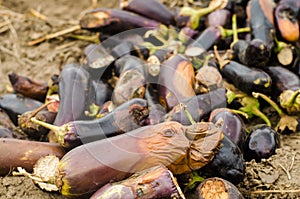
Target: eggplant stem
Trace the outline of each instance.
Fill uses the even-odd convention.
[[[246,113],[242,111],[234,109],[229,109],[235,113],[243,116],[247,119],[249,118],[249,115]]]
[[[220,66],[219,66],[221,70],[222,70],[224,66],[228,64],[230,61],[231,60],[226,60],[222,59],[218,51],[217,52],[217,47],[218,46],[214,45],[214,52],[216,57],[218,61]]]
[[[285,105],[285,106],[290,107],[293,105],[297,98],[300,93],[300,89],[296,91],[292,94],[292,95],[290,99],[289,99]]]
[[[274,41],[276,45],[274,49],[275,54],[276,53],[279,53],[282,49],[288,46],[288,44],[284,42],[280,41],[279,42],[275,34],[274,34],[273,38],[274,36]]]
[[[233,37],[233,41],[230,45],[231,50],[234,45],[238,40],[237,24],[237,18],[236,14],[233,14],[232,19],[232,25]]]
[[[276,103],[267,96],[264,94],[260,93],[252,92],[253,97],[257,98],[260,97],[270,104],[277,112],[280,117],[283,115],[283,112]]]
[[[68,37],[70,37],[77,40],[87,41],[92,43],[99,44],[100,44],[99,35],[100,34],[91,35],[93,36],[79,35],[72,34]]]
[[[36,109],[32,112],[29,118],[31,118],[35,116],[36,116],[37,112],[38,114],[39,112],[50,104],[55,102],[55,100],[51,100],[47,102],[42,105]]]
[[[188,118],[192,125],[196,124],[195,120],[193,118],[189,112],[186,108],[186,105],[182,103],[178,104],[180,105],[180,107],[184,112]]]
[[[252,107],[252,113],[257,116],[264,120],[264,121],[266,124],[267,125],[271,127],[271,123],[267,116],[258,109],[256,107]]]
[[[234,33],[232,29],[226,29],[221,26],[218,26],[219,29],[221,34],[222,39],[224,39],[228,37],[233,35]],[[239,28],[237,29],[237,33],[241,33],[250,32],[250,28],[249,27],[245,27],[243,28]]]
[[[35,175],[29,173],[24,169],[21,167],[17,167],[18,172],[14,171],[12,173],[13,176],[24,176],[28,177],[33,180],[39,182],[46,182],[41,179],[41,178],[34,176]]]

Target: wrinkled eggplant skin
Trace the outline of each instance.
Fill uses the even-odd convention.
[[[239,63],[235,61],[231,61],[221,69],[221,73],[223,77],[231,83],[233,83],[237,88],[246,93],[252,95],[252,92],[258,92],[262,93],[267,94],[270,92],[272,83],[272,79],[271,78],[267,73],[260,69],[256,68],[251,68]]]
[[[181,102],[186,106],[187,111],[191,114],[192,118],[197,122],[208,117],[212,110],[216,109],[217,108],[221,108],[226,107],[226,93],[224,88],[218,88],[218,89],[210,91],[211,92],[195,96],[187,99]],[[170,111],[164,117],[165,121],[175,121],[179,122],[184,125],[190,125],[191,123],[184,112],[180,107],[181,106],[177,105]]]
[[[0,103],[0,108],[4,110],[8,115],[11,120],[15,126],[18,126],[18,115],[20,115],[28,111],[31,111],[38,108],[43,105],[43,103],[39,101],[26,97],[21,96],[16,94],[5,94],[1,96]]]
[[[225,108],[220,108],[212,111],[210,115],[209,121],[214,123],[216,124],[219,120],[220,119],[224,121],[220,123],[220,127],[225,134],[228,135],[229,138],[243,151],[244,142],[246,138],[246,128],[245,124],[240,116],[229,109]]]
[[[74,120],[83,120],[90,119],[85,115],[85,111],[89,111],[89,106],[95,102],[95,98],[96,96],[94,88],[88,72],[78,65],[74,64],[67,64],[60,73],[59,88],[58,90],[59,94],[60,103],[58,112],[54,122],[54,125],[60,126]]]
[[[242,151],[240,149],[225,133],[220,145],[220,149],[216,153],[212,161],[204,167],[200,169],[200,171],[204,176],[211,177],[219,177],[229,181],[234,184],[236,184],[240,183],[243,179],[245,175],[245,169],[246,169]]]
[[[215,195],[217,199],[221,196],[228,199],[244,199],[243,195],[241,193],[235,185],[228,181],[224,179],[216,177],[211,177],[213,178],[208,178],[198,185],[196,189],[196,199],[209,199]]]
[[[128,4],[123,7],[124,10],[130,11],[144,16],[167,25],[175,25],[175,20],[174,13],[167,7],[164,4],[157,0],[150,0],[146,1],[136,0],[130,0]]]
[[[171,172],[164,166],[156,166],[136,173],[130,177],[124,180],[118,182],[112,183],[108,183],[93,194],[90,199],[104,198],[109,199],[121,199],[125,198],[129,199],[138,198],[152,199],[157,198],[174,198],[180,199],[184,198],[179,186],[177,186],[177,183]]]
[[[15,92],[23,95],[24,96],[43,102],[45,101],[46,96],[48,88],[47,84],[35,81],[34,80],[24,76],[22,76],[12,72],[13,73],[9,73],[8,76],[10,82]]]
[[[111,112],[104,116],[98,119],[87,121],[75,121],[71,123],[74,131],[71,132],[65,136],[65,142],[69,143],[72,148],[77,145],[81,142],[86,143],[118,135],[138,128],[142,126],[144,120],[148,115],[148,105],[146,100],[137,98],[135,98],[119,106]]]
[[[266,71],[270,76],[271,77],[273,82],[272,85],[272,95],[273,99],[277,100],[281,93],[286,90],[290,90],[295,91],[299,89],[300,89],[300,78],[296,74],[285,68],[281,66],[269,66],[266,70]]]
[[[275,154],[276,149],[280,147],[280,135],[275,130],[268,126],[264,124],[258,124],[260,125],[255,125],[251,130],[244,144],[244,156],[246,161],[251,161],[249,160],[254,159],[258,162],[263,158],[267,159],[268,158]]]

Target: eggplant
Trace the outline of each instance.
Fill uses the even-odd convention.
[[[41,158],[50,154],[52,154],[60,159],[66,152],[61,148],[59,144],[55,143],[51,143],[34,141],[15,139],[7,138],[0,138],[0,158],[1,162],[0,167],[0,175],[4,176],[9,174],[18,167],[24,167],[27,171],[31,172],[33,169],[35,163]]]
[[[15,126],[18,126],[18,116],[28,111],[31,111],[38,108],[43,105],[43,103],[37,100],[35,100],[30,98],[15,94],[5,94],[1,96],[0,101],[0,108],[6,112],[11,120]]]
[[[262,158],[266,159],[270,157],[276,153],[276,149],[280,147],[280,135],[271,127],[264,124],[258,124],[254,126],[253,126],[244,144],[244,156],[246,161],[251,161],[249,160],[255,159],[258,163]]]
[[[146,77],[144,67],[144,62],[140,59],[136,57],[129,55],[127,55],[117,60],[115,64],[117,69],[116,70],[117,73],[120,73],[120,76],[113,91],[112,96],[112,101],[115,106],[118,106],[133,98],[144,98],[145,93],[145,89]]]
[[[197,170],[209,163],[217,151],[215,151],[223,138],[223,132],[214,125],[215,124],[202,122],[189,126],[184,126],[176,122],[166,122],[155,125],[147,126],[125,133],[121,135],[89,143],[75,148],[68,152],[59,162],[55,160],[55,165],[51,165],[51,171],[48,165],[48,171],[38,175],[34,174],[35,179],[39,178],[57,187],[63,195],[82,198],[89,196],[101,187],[109,182],[122,180],[128,177],[132,174],[159,165],[165,165],[174,175],[191,172],[193,170]],[[45,156],[43,161],[38,162],[47,162],[47,158],[53,160],[53,156]],[[25,172],[20,172],[30,177],[33,176]],[[40,170],[39,165],[35,165],[36,170]],[[48,178],[42,178],[46,174]],[[80,172],[77,171],[80,167]]]
[[[173,53],[168,50],[164,49],[158,49],[160,50],[156,50],[152,55],[148,57],[147,62],[147,67],[149,75],[153,76],[154,77],[158,76],[160,73],[160,69],[163,62],[169,58],[172,54]]]
[[[125,198],[129,199],[140,198],[146,198],[150,199],[159,198],[170,198],[185,199],[180,187],[179,187],[176,179],[170,171],[164,166],[160,165],[161,166],[155,166],[145,170],[136,173],[124,180],[117,182],[107,184],[94,193],[90,198],[91,199],[104,198],[109,199],[118,199]]]
[[[275,21],[277,29],[280,35],[285,41],[290,42],[294,42],[298,40],[299,38],[299,23],[297,19],[297,14],[291,6],[295,6],[296,5],[291,5],[286,1],[280,1],[278,5],[276,6],[274,14]],[[298,3],[298,11],[299,13],[300,3]]]
[[[218,88],[218,89],[210,91],[210,92],[192,97],[187,99],[181,102],[186,106],[187,111],[191,114],[193,120],[197,122],[201,121],[201,120],[209,117],[209,115],[213,109],[226,107],[226,93],[224,88]],[[181,105],[177,105],[165,115],[164,120],[167,121],[175,121],[179,122],[184,125],[189,125],[190,121],[180,106]]]
[[[138,128],[143,124],[143,120],[148,116],[148,105],[146,100],[142,99],[135,98],[124,103],[113,110],[113,111],[98,119],[90,120],[78,120],[69,122],[61,126],[57,126],[53,125],[40,121],[35,118],[31,118],[32,122],[36,123],[49,129],[53,131],[59,143],[65,148],[69,150],[82,144],[118,135],[134,129]]]
[[[152,19],[166,25],[175,25],[175,17],[173,12],[166,6],[161,2],[157,0],[150,0],[146,1],[140,0],[132,0],[126,1],[128,0],[122,0],[121,3],[121,9],[127,10],[143,16],[147,18]]]
[[[193,89],[194,81],[194,69],[192,64],[186,57],[181,54],[177,54],[172,56],[162,64],[161,70],[159,76],[158,82],[159,88],[158,90],[160,103],[169,110],[170,110],[180,102],[185,99],[196,95]]]
[[[196,198],[199,199],[209,199],[214,198],[233,199],[244,199],[244,197],[236,186],[230,182],[224,179],[216,177],[211,177],[213,178],[208,178],[204,180],[201,184],[197,186],[196,191]]]
[[[75,64],[66,64],[60,74],[59,85],[59,109],[53,125],[62,125],[68,122],[76,120],[86,120],[90,118],[84,112],[89,111],[90,105],[94,103],[96,95],[90,77],[89,73],[85,70],[79,65]]]
[[[31,78],[19,75],[13,72],[11,73],[9,73],[8,76],[10,82],[15,92],[24,96],[43,102],[45,101],[46,96],[48,89],[48,87],[46,83],[39,82],[32,79]]]
[[[220,26],[225,27],[229,25],[231,21],[231,12],[229,10],[225,9],[218,9],[208,14],[208,16],[206,18],[206,25],[207,27],[212,26],[216,26],[214,27]]]
[[[272,94],[273,99],[277,101],[278,100],[280,104],[280,106],[286,110],[288,114],[295,114],[299,113],[300,109],[300,79],[297,75],[285,68],[280,66],[271,66],[267,68],[266,72],[269,74],[273,81],[273,96]]]
[[[105,102],[110,100],[112,95],[113,90],[109,84],[104,82],[100,80],[95,80],[91,82],[94,88],[95,92],[95,104],[101,107]]]
[[[223,86],[223,80],[222,76],[217,68],[207,65],[205,65],[196,71],[196,72],[194,89],[196,94],[207,93],[218,88],[222,88]]]
[[[246,170],[243,154],[239,147],[238,147],[225,133],[218,151],[210,162],[199,170],[201,175],[208,177],[219,177],[229,181],[234,184],[236,184],[241,183],[245,176],[245,168]]]
[[[106,8],[99,8],[90,11],[86,13],[80,20],[80,27],[87,30],[94,31],[100,31],[100,32],[112,35],[128,30],[138,28],[143,28],[148,29],[159,28],[161,24],[158,22],[130,12],[122,10]]]
[[[266,93],[270,92],[272,84],[272,80],[270,76],[264,71],[261,69],[256,68],[248,67],[235,61],[230,61],[229,63],[224,66],[220,69],[222,75],[228,82],[233,84],[236,87],[242,91],[246,93],[251,95],[252,92],[257,92]]]
[[[219,109],[214,109],[211,113],[208,121],[219,125],[223,132],[243,151],[243,148],[246,137],[247,136],[246,131],[246,127],[244,122],[240,116],[229,108],[217,108]]]

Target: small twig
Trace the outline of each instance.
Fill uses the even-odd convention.
[[[12,51],[8,49],[3,46],[0,46],[0,51],[4,51],[3,52],[12,56],[16,58],[19,63],[19,64],[24,65],[26,65],[26,63],[34,66],[36,65],[36,63],[28,59],[24,58],[22,59]]]
[[[0,24],[0,28],[1,28],[8,25],[9,22],[7,21],[2,22]]]
[[[20,57],[20,48],[18,40],[18,36],[16,31],[11,22],[9,18],[5,16],[4,19],[8,24],[7,24],[11,33],[13,41],[14,41],[13,44],[13,50],[15,54],[19,59]]]
[[[279,165],[284,171],[287,175],[288,179],[291,180],[291,176],[288,169],[286,169],[283,165],[279,163]]]
[[[28,42],[28,45],[31,46],[35,45],[42,42],[46,40],[52,39],[58,37],[81,29],[80,25],[77,25],[73,26],[69,28],[53,33],[46,35],[38,39]]]
[[[292,157],[292,161],[290,166],[289,167],[289,171],[292,170],[294,164],[296,153],[297,155],[297,151]]]
[[[272,193],[300,193],[300,189],[295,189],[297,190],[263,190],[251,191],[250,194],[257,194]]]
[[[29,10],[32,15],[42,20],[47,21],[48,17],[47,19],[47,16],[44,15],[34,9],[30,8],[32,9]]]

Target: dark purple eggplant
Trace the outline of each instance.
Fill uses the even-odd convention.
[[[286,0],[285,2],[284,0],[279,2],[275,9],[274,16],[276,24],[277,29],[280,35],[285,41],[290,42],[294,42],[298,40],[299,38],[299,23],[297,19],[297,14],[291,6],[296,6],[296,2],[295,0],[295,4],[289,4]],[[299,13],[300,3],[298,3],[298,11]]]
[[[78,120],[84,120],[89,118],[86,114],[89,110],[91,104],[95,103],[95,93],[89,73],[85,70],[79,65],[73,64],[67,64],[63,69],[60,74],[59,87],[59,109],[57,115],[55,119],[54,124],[59,126],[71,121]]]
[[[250,0],[248,4],[248,7],[249,11],[247,14],[251,29],[251,32],[254,39],[258,39],[262,41],[264,45],[263,49],[266,49],[270,51],[273,49],[274,45],[273,35],[275,30],[274,28],[273,11],[273,6],[271,1],[259,0]]]
[[[71,149],[83,143],[86,143],[118,135],[129,131],[141,127],[144,119],[148,116],[148,105],[146,101],[147,100],[135,98],[126,102],[119,106],[111,112],[102,117],[98,119],[92,120],[78,120],[69,122],[61,126],[56,126],[40,121],[35,118],[31,118],[33,122],[50,129],[54,132],[56,136],[58,141],[62,146],[66,148]]]
[[[166,113],[166,111],[164,107],[159,103],[157,91],[155,90],[151,84],[147,84],[145,96],[146,101],[147,99],[149,110],[149,114],[147,118],[145,120],[144,125],[152,125],[157,124],[163,121],[163,118]]]
[[[226,93],[224,88],[218,88],[218,89],[210,91],[211,92],[195,96],[182,101],[182,102],[186,107],[187,110],[191,115],[194,121],[198,122],[205,118],[207,118],[211,112],[212,111],[217,108],[221,108],[226,107]],[[165,115],[165,121],[175,121],[179,122],[184,125],[188,125],[191,123],[190,121],[180,106],[181,105],[177,105]]]
[[[209,122],[211,122],[217,124],[228,137],[242,150],[243,150],[244,142],[246,138],[246,127],[244,122],[240,116],[236,113],[230,109],[226,108],[217,108],[219,109],[214,109],[211,113],[209,118]]]
[[[11,120],[14,124],[16,126],[18,126],[18,116],[28,111],[31,111],[43,105],[43,103],[41,102],[30,98],[15,94],[5,94],[1,96],[0,101],[0,108],[6,112],[9,116]]]
[[[47,83],[44,83],[36,81],[28,77],[22,76],[12,72],[8,74],[9,80],[13,88],[16,93],[21,94],[26,97],[27,97],[43,102],[45,101],[46,96],[48,88]]]
[[[226,199],[244,199],[244,197],[236,186],[230,182],[224,179],[216,177],[211,177],[213,178],[209,178],[205,179],[200,185],[199,184],[196,190],[196,199],[210,199],[214,198],[215,199],[219,198]]]
[[[280,147],[280,135],[271,127],[264,124],[260,124],[253,126],[244,144],[244,157],[246,161],[251,161],[249,160],[254,159],[259,162],[262,158],[266,159],[270,157],[276,153],[276,149]]]
[[[101,107],[105,102],[110,100],[112,95],[113,90],[110,85],[100,80],[95,80],[91,82],[94,88],[96,97],[95,98],[95,104]]]
[[[130,11],[148,18],[159,22],[166,25],[175,25],[175,20],[174,13],[166,6],[161,2],[157,0],[149,0],[145,1],[141,0],[132,0],[126,1],[128,0],[122,0],[121,3],[121,8],[125,10]]]
[[[283,67],[279,66],[269,66],[266,71],[270,76],[271,77],[273,82],[272,97],[275,101],[279,101],[281,107],[285,109],[289,114],[294,114],[299,113],[300,109],[300,80],[299,76],[298,76],[289,70]]]
[[[13,131],[7,128],[0,126],[0,138],[15,138]]]
[[[161,104],[169,110],[178,104],[183,100],[190,97],[195,96],[195,93],[193,89],[194,81],[194,68],[191,62],[184,56],[180,54],[177,54],[172,56],[162,64],[161,69],[159,76],[158,82],[159,88],[159,99]]]
[[[115,106],[118,106],[129,100],[133,98],[144,98],[145,92],[146,77],[145,72],[144,65],[145,65],[144,61],[136,57],[129,55],[125,56],[124,56],[116,61],[115,66],[116,64],[116,72],[120,74],[119,78],[113,91],[112,97],[112,101]]]
[[[194,89],[196,94],[207,93],[218,88],[222,88],[223,86],[223,80],[222,76],[217,68],[207,65],[205,65],[196,71],[196,72]]]
[[[225,27],[229,25],[231,21],[231,12],[229,10],[225,9],[219,9],[210,13],[206,18],[206,25],[207,27],[212,26],[216,26],[214,27],[220,26]]]
[[[122,180],[137,172],[159,165],[164,165],[175,175],[192,172],[201,168],[210,162],[215,154],[218,153],[218,147],[223,137],[222,131],[213,124],[209,123],[203,122],[188,126],[184,126],[177,122],[166,122],[158,124],[142,127],[118,136],[113,137],[96,141],[77,147],[70,151],[58,162],[57,159],[53,162],[54,156],[47,156],[37,161],[42,163],[44,162],[53,163],[51,166],[43,164],[35,164],[36,171],[45,171],[34,175],[35,179],[40,179],[46,183],[52,184],[51,190],[56,186],[59,191],[65,196],[81,198],[85,196],[89,196],[101,187],[110,182]],[[236,169],[239,163],[236,160],[237,165],[231,165],[233,168],[226,168],[231,171]],[[29,177],[28,173],[21,172]],[[46,180],[51,178],[51,181]],[[45,174],[48,176],[46,179]]]
[[[92,31],[98,31],[112,35],[118,33],[128,30],[138,28],[143,28],[148,29],[159,28],[160,23],[158,22],[130,12],[122,10],[105,8],[98,8],[100,9],[95,9],[86,13],[80,20],[80,25],[82,29],[86,29]]]
[[[270,92],[272,84],[272,80],[271,78],[267,73],[260,69],[256,68],[252,68],[239,63],[235,61],[230,61],[229,63],[224,66],[220,69],[222,75],[228,82],[233,84],[236,87],[242,91],[246,93],[251,95],[253,91],[254,92],[257,92],[266,93]]]
[[[113,62],[115,58],[114,58],[104,46],[103,44],[99,45],[100,44],[90,44],[84,49],[85,59],[85,63],[83,66],[84,70],[85,69],[89,72],[90,76],[93,80],[106,80],[106,81],[112,77]]]
[[[122,198],[132,199],[145,198],[149,199],[162,198],[168,198],[185,199],[180,187],[179,187],[176,179],[171,172],[165,166],[161,165],[162,166],[156,166],[136,173],[124,180],[117,182],[107,184],[101,188],[92,195],[90,199],[106,198],[107,199],[124,199]]]
[[[220,147],[218,151],[215,155],[213,159],[206,165],[200,169],[200,174],[204,176],[211,177],[219,177],[229,181],[234,184],[238,184],[239,183],[244,179],[245,175],[245,168],[246,170],[243,154],[239,147],[225,134],[221,142]]]
[[[233,49],[235,56],[236,57],[237,57],[239,62],[247,66],[252,67],[250,66],[257,67],[261,67],[265,66],[268,62],[271,55],[271,51],[265,47],[264,43],[262,40],[258,39],[254,39],[249,42],[244,40],[240,40],[235,43],[234,44],[232,49]]]

